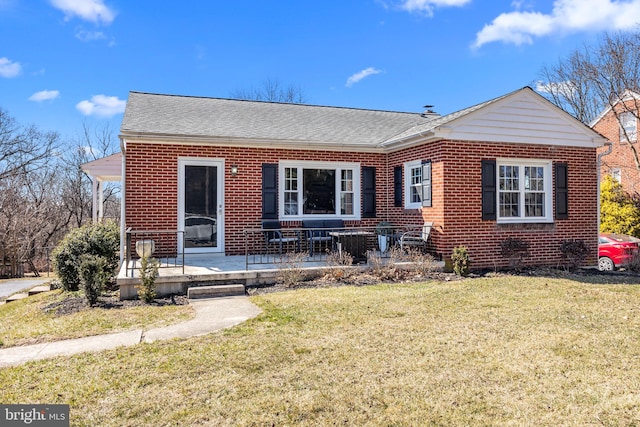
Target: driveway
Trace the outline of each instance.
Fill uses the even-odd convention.
[[[46,283],[52,280],[50,278],[38,278],[34,279],[14,279],[0,280],[0,300],[5,298],[15,293],[35,287]]]

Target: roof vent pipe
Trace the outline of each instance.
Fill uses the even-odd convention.
[[[433,109],[433,105],[426,105],[422,108],[425,108],[425,111],[420,115],[423,117],[439,117],[440,115],[436,112]]]

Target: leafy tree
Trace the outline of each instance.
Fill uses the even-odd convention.
[[[621,184],[610,176],[606,176],[601,185],[601,190],[600,194],[601,202],[601,213],[600,232],[606,232],[624,234],[640,237],[640,209],[628,193],[623,190]]]

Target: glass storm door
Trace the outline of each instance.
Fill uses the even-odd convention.
[[[186,253],[211,252],[222,252],[223,209],[222,180],[223,163],[219,161],[195,161],[181,160],[180,164],[179,219],[179,229],[184,230],[184,248]]]

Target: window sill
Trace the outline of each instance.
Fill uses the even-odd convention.
[[[498,222],[495,227],[499,229],[510,230],[528,230],[532,231],[536,230],[545,231],[555,230],[556,226],[555,222]]]

